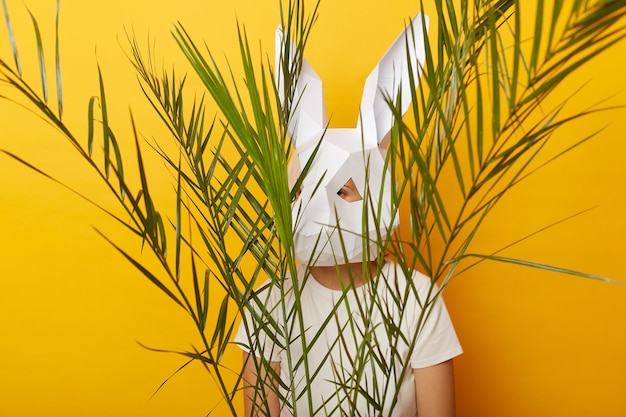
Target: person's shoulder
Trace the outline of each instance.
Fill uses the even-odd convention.
[[[287,295],[293,292],[292,290],[294,282],[290,273],[287,271],[283,274],[278,273],[274,276],[269,277],[258,286],[254,292],[256,297],[269,301],[285,297]],[[303,273],[303,266],[299,265],[296,270],[298,282],[301,278]]]
[[[397,263],[392,261],[388,261],[383,268],[383,274],[385,279],[387,291],[392,291],[396,293],[405,294],[407,298],[405,301],[413,300],[419,304],[425,300],[429,300],[437,298],[439,294],[439,286],[430,277],[419,271]]]
[[[383,267],[383,273],[388,279],[390,278],[406,282],[410,280],[414,285],[421,286],[430,286],[432,282],[431,278],[417,270],[402,266],[394,261],[388,260]]]

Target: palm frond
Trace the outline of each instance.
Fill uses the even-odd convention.
[[[533,9],[513,0],[435,2],[436,29],[429,33],[422,22],[425,52],[421,79],[410,78],[412,118],[402,119],[400,102],[387,101],[396,118],[385,163],[394,179],[392,208],[408,205],[409,226],[383,241],[380,233],[365,233],[364,246],[375,240],[398,264],[398,273],[409,278],[403,288],[397,279],[374,278],[367,289],[370,298],[352,300],[353,291],[348,284],[317,329],[309,332],[301,311],[302,289],[311,276],[306,267],[302,282],[293,252],[293,232],[292,203],[313,160],[303,167],[303,173],[290,190],[286,167],[293,151],[286,127],[300,99],[295,93],[305,49],[318,14],[320,2],[314,2],[308,14],[303,1],[280,2],[283,43],[277,69],[263,59],[257,60],[244,26],[237,26],[239,67],[223,66],[179,23],[171,33],[191,70],[202,82],[202,92],[191,91],[187,69],[157,67],[153,48],[144,53],[134,34],[126,33],[131,61],[147,104],[170,134],[168,145],[162,137],[145,144],[131,112],[132,129],[126,136],[115,135],[103,70],[97,67],[98,93],[87,102],[87,133],[82,139],[65,123],[59,34],[60,4],[57,0],[54,35],[56,105],[49,104],[50,81],[44,64],[45,41],[35,15],[29,14],[36,42],[40,91],[24,76],[6,0],[1,0],[14,64],[0,59],[0,80],[26,103],[27,108],[61,133],[87,167],[102,180],[123,215],[76,191],[138,238],[136,243],[158,261],[155,266],[121,245],[105,232],[97,231],[154,286],[187,314],[197,330],[198,345],[184,351],[159,349],[184,356],[184,365],[199,363],[209,374],[230,414],[235,415],[242,376],[230,383],[232,369],[223,362],[240,314],[247,310],[254,320],[242,327],[250,335],[262,332],[278,347],[297,346],[305,355],[288,355],[287,372],[302,372],[308,384],[315,380],[335,348],[348,352],[332,365],[337,379],[336,394],[351,413],[362,400],[373,413],[381,413],[389,396],[392,410],[397,404],[400,378],[410,369],[408,361],[398,363],[400,345],[412,348],[447,282],[475,264],[487,260],[604,281],[615,282],[593,274],[505,255],[505,250],[534,236],[534,232],[486,255],[475,250],[474,243],[491,211],[520,183],[541,168],[593,138],[591,134],[559,145],[554,132],[605,109],[599,104],[578,112],[569,110],[570,95],[564,100],[555,95],[574,72],[626,37],[626,4],[621,0],[539,2]],[[257,373],[267,377],[256,386],[260,401],[271,390],[290,411],[304,398],[310,415],[340,412],[331,400],[316,408],[308,385],[284,380],[268,387],[266,383],[280,379],[267,359],[269,351],[260,357],[250,356]],[[375,312],[401,308],[413,297],[420,302],[416,334],[405,335],[387,315],[379,326],[366,320]],[[146,146],[161,160],[172,178],[170,200],[164,204],[155,200],[153,179],[143,154]],[[341,330],[320,364],[309,363],[306,355],[317,348],[327,325]],[[366,192],[363,215],[380,223],[381,206]],[[10,151],[2,153],[67,188],[74,189]],[[417,268],[432,278],[426,291],[420,290],[412,275]],[[392,300],[377,300],[372,290],[377,285],[387,286]],[[129,153],[123,146],[126,137],[131,141],[135,171],[124,165]],[[266,289],[275,287],[280,294],[278,304],[268,303]],[[385,380],[367,378],[373,368],[382,369]],[[280,69],[286,82],[276,87],[273,80]],[[383,337],[390,344],[388,357],[380,346]],[[345,308],[351,319],[344,322],[337,313]],[[369,274],[372,265],[365,261],[362,272]],[[525,19],[534,19],[530,32]],[[357,340],[355,350],[346,349]]]

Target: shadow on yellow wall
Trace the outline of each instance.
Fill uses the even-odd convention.
[[[124,233],[97,210],[69,192],[3,157],[0,168],[0,416],[136,416],[206,415],[215,399],[205,372],[197,366],[184,370],[151,399],[152,392],[182,363],[179,357],[145,351],[135,341],[156,347],[184,349],[195,340],[194,331],[182,313],[146,281],[94,232],[92,225],[124,240]],[[485,263],[456,278],[448,288],[445,297],[466,353],[456,361],[459,417],[520,416],[623,416],[626,410],[623,388],[626,383],[626,291],[624,287],[519,268]],[[626,112],[619,108],[558,133],[564,140],[606,127],[598,137],[528,179],[502,203],[481,234],[479,245],[496,249],[563,217],[593,207],[590,211],[516,246],[515,255],[626,281],[622,265],[623,237],[626,233],[624,178]],[[129,103],[138,118],[150,119],[123,51],[125,27],[141,37],[156,39],[158,52],[177,63],[183,61],[168,33],[174,20],[181,20],[193,35],[206,39],[216,53],[236,51],[236,19],[246,24],[251,39],[261,38],[266,52],[272,54],[274,28],[279,20],[275,1],[177,2],[133,0],[98,2],[68,0],[62,1],[62,42],[67,123],[87,128],[86,102],[97,89],[96,58],[109,85],[112,117],[129,126]],[[396,0],[385,3],[353,0],[324,6],[307,55],[327,84],[327,101],[335,125],[352,125],[364,78],[407,17],[415,14],[415,5]],[[46,124],[16,106],[0,100],[0,146],[23,156],[106,204],[101,186]],[[622,43],[579,73],[571,83],[573,89],[588,81],[572,105],[583,107],[614,94],[608,104],[625,103],[626,43]],[[18,7],[12,7],[16,37],[34,47],[28,15]],[[54,4],[28,4],[44,25],[42,31],[52,33]],[[10,57],[9,43],[1,41],[0,57]],[[233,361],[239,360],[239,352],[231,352]]]

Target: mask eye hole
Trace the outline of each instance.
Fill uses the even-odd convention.
[[[352,178],[351,178],[337,191],[337,195],[341,197],[344,200],[348,202],[353,202],[360,201],[363,199],[358,190]]]

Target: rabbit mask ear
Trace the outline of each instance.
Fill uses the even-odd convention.
[[[357,126],[360,138],[365,142],[365,149],[379,145],[386,147],[385,139],[391,130],[394,118],[389,103],[400,103],[400,114],[405,115],[411,101],[411,78],[415,87],[418,83],[425,56],[424,32],[428,25],[428,16],[418,13],[394,42],[367,78],[364,87]],[[322,137],[327,126],[327,118],[323,92],[322,81],[306,59],[302,57],[302,64],[293,93],[293,103],[288,122],[288,133],[295,148],[300,151],[314,144]],[[284,65],[288,68],[292,67],[296,58],[296,45],[289,39],[284,39],[284,31],[280,26],[276,32],[276,84],[280,95],[281,105],[285,105],[284,89],[285,83]]]
[[[292,141],[292,145],[298,150],[303,150],[319,141],[323,134],[327,124],[326,112],[321,79],[310,65],[306,59],[302,57],[302,63],[292,97],[291,114],[288,115],[288,134]],[[296,45],[289,39],[284,39],[283,27],[278,27],[276,34],[275,59],[276,83],[282,108],[285,106],[285,79],[284,66],[290,70],[296,65]]]
[[[405,115],[411,101],[411,89],[417,85],[425,57],[425,44],[423,35],[428,25],[428,17],[419,12],[406,28],[396,39],[366,80],[361,104],[359,125],[363,124],[364,128],[375,130],[377,144],[383,147],[387,146],[386,139],[393,125],[393,114],[389,103],[400,103],[400,114]]]

